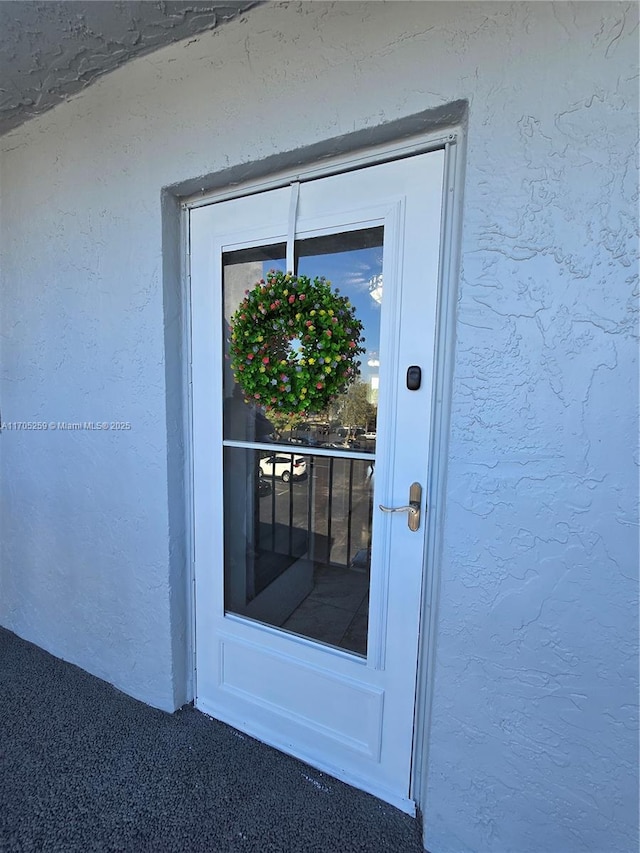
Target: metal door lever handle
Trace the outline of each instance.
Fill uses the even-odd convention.
[[[411,531],[415,531],[419,530],[421,510],[421,497],[422,489],[419,483],[413,483],[410,488],[409,501],[408,505],[396,507],[388,507],[381,504],[379,506],[380,510],[387,513],[408,512],[408,525]]]
[[[419,505],[414,505],[412,504],[404,506],[394,507],[388,507],[381,504],[380,503],[379,508],[384,512],[390,513],[405,512],[414,513],[419,512]]]

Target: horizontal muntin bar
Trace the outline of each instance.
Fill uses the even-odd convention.
[[[231,440],[223,440],[223,447],[228,447],[252,450],[259,450],[309,456],[331,457],[369,461],[375,461],[375,453],[362,452],[345,449],[299,444],[266,443]]]

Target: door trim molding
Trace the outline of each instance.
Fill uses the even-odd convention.
[[[462,128],[456,128],[425,134],[412,139],[379,145],[323,160],[321,164],[310,164],[303,167],[289,168],[275,173],[266,178],[208,191],[202,190],[195,195],[181,198],[182,210],[190,210],[216,203],[257,194],[287,186],[294,182],[304,183],[313,180],[405,158],[454,145],[458,141]]]
[[[430,725],[434,686],[441,559],[444,534],[445,499],[447,483],[452,393],[455,358],[457,302],[462,244],[462,213],[466,155],[466,136],[461,126],[455,141],[446,146],[440,263],[436,330],[433,420],[429,456],[430,461],[427,485],[426,544],[421,608],[413,755],[410,794],[422,812],[427,788]]]

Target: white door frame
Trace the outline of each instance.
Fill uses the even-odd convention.
[[[420,802],[424,793],[428,758],[428,737],[432,687],[439,579],[439,560],[441,551],[444,514],[439,497],[445,494],[450,416],[451,387],[454,361],[456,306],[461,236],[463,169],[466,140],[463,128],[457,125],[454,129],[419,135],[398,143],[380,145],[339,157],[323,160],[322,164],[287,170],[265,179],[181,200],[182,271],[184,300],[183,351],[187,392],[185,458],[185,499],[187,516],[188,592],[188,620],[191,661],[188,694],[193,699],[197,664],[195,656],[195,588],[192,421],[189,256],[189,214],[192,209],[219,201],[241,197],[290,184],[294,180],[306,180],[422,153],[445,147],[445,165],[435,359],[433,418],[427,488],[428,511],[425,518],[426,536],[423,594],[421,613],[411,789],[412,800]]]

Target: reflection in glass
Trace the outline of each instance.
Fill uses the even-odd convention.
[[[311,278],[324,276],[352,302],[363,325],[366,350],[357,380],[323,411],[295,417],[272,416],[270,421],[262,409],[244,402],[244,396],[224,359],[224,480],[225,610],[366,657],[371,543],[373,471],[375,458],[380,336],[380,306],[383,294],[382,263],[383,227],[369,228],[295,241],[296,271]],[[231,317],[248,291],[272,269],[285,270],[285,244],[224,253],[223,258],[223,289],[225,356]],[[273,445],[271,450],[227,446],[233,442]],[[308,455],[318,446],[333,449],[331,457]],[[372,453],[371,459],[352,459],[350,451]]]
[[[284,452],[279,447],[272,452],[226,446],[224,453],[225,585],[225,610],[334,646],[366,656],[372,508],[372,462],[341,457],[316,457]]]
[[[375,452],[378,393],[379,388],[380,309],[382,298],[383,226],[369,228],[295,241],[297,273],[309,276],[324,275],[354,305],[358,319],[364,324],[364,342],[366,352],[361,361],[360,377],[324,411],[292,431],[291,437],[315,444],[323,444],[339,450],[354,449],[360,451]]]
[[[275,416],[269,420],[260,408],[247,404],[225,357],[224,383],[225,413],[224,436],[227,440],[253,441],[330,447],[338,452],[352,450],[374,453],[377,433],[376,425],[379,383],[380,310],[383,291],[382,272],[383,227],[378,226],[369,228],[300,240],[295,243],[297,272],[311,278],[324,276],[354,305],[358,319],[364,324],[364,344],[367,350],[361,360],[360,375],[352,385],[323,411],[295,417]],[[223,253],[223,284],[225,356],[228,356],[229,320],[245,295],[271,269],[285,270],[286,245],[269,246]],[[306,310],[314,310],[310,304]]]
[[[223,311],[224,371],[223,382],[224,404],[224,439],[230,439],[262,442],[271,440],[274,430],[274,425],[268,421],[261,410],[244,403],[243,394],[240,388],[236,383],[229,365],[228,349],[229,326],[231,317],[242,301],[246,290],[251,290],[270,268],[285,271],[286,261],[286,243],[223,253]]]

